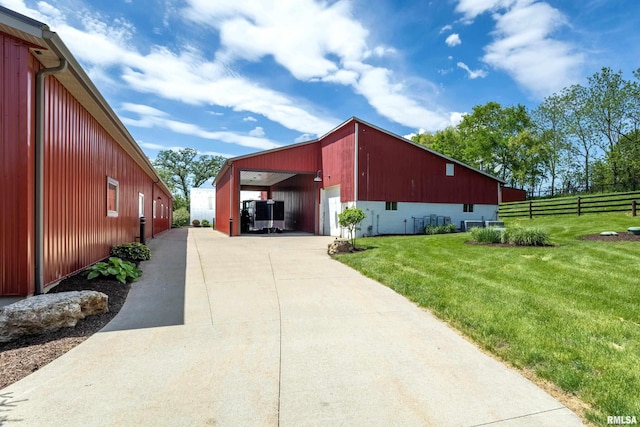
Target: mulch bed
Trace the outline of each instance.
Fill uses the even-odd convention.
[[[640,242],[640,235],[635,235],[626,231],[618,232],[618,236],[603,236],[599,234],[593,234],[587,235],[582,237],[581,240],[598,241],[629,241]]]
[[[49,363],[79,344],[104,327],[120,310],[125,301],[130,289],[130,284],[124,285],[117,281],[97,279],[87,281],[85,273],[80,273],[62,281],[48,293],[87,290],[93,290],[104,293],[108,296],[108,302],[109,312],[102,314],[90,316],[79,321],[74,328],[63,328],[57,331],[41,335],[25,336],[6,343],[0,343],[0,389],[5,387],[19,380]]]

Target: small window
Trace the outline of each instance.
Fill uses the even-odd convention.
[[[472,204],[464,204],[463,207],[463,212],[474,212],[474,205]]]
[[[107,217],[118,217],[119,201],[119,185],[118,181],[113,178],[107,177]]]
[[[446,176],[454,176],[454,164],[450,163],[447,163],[446,166]]]
[[[161,215],[161,219],[165,218],[164,217],[164,205],[165,204],[161,203],[160,211]]]
[[[397,210],[397,202],[385,202],[385,210]]]
[[[157,204],[156,200],[153,200],[152,209],[152,213],[153,219],[156,219],[157,211]]]
[[[139,204],[139,217],[144,217],[144,194],[140,193],[138,194]]]

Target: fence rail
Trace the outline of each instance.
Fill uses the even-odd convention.
[[[570,214],[579,215],[590,213],[617,212],[631,212],[634,217],[637,213],[637,208],[640,203],[640,191],[635,192],[617,193],[602,195],[595,195],[556,199],[533,200],[521,202],[517,202],[501,203],[499,207],[499,216],[502,218],[528,216],[530,218],[537,216]]]

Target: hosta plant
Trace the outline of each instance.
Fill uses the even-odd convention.
[[[117,257],[110,257],[108,261],[96,263],[88,268],[89,273],[87,277],[90,280],[102,276],[108,278],[114,278],[122,283],[132,282],[140,277],[142,273],[142,271],[136,267],[136,265],[128,261],[123,260]]]

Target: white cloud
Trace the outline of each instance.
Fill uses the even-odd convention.
[[[256,127],[256,128],[250,131],[249,134],[249,135],[254,137],[261,138],[265,136],[265,132],[263,128],[264,127]]]
[[[135,119],[126,117],[120,118],[125,125],[147,128],[162,128],[170,130],[176,133],[198,137],[204,139],[218,141],[262,150],[265,149],[278,148],[280,144],[262,137],[257,137],[254,135],[247,136],[239,133],[224,131],[210,131],[203,129],[197,125],[178,121],[170,119],[170,114],[144,105],[126,103],[122,105],[122,110],[138,114],[141,118]],[[256,128],[255,131],[263,128]]]
[[[247,122],[257,122],[257,119],[251,116],[248,116],[242,119],[244,120],[242,121]]]
[[[478,69],[480,70],[471,70],[466,64],[462,62],[458,62],[457,65],[458,67],[463,69],[467,71],[469,79],[483,78],[487,76],[487,72],[484,70]]]
[[[403,136],[406,139],[410,140],[414,137],[418,135],[420,135],[426,133],[426,130],[422,128],[420,128],[417,132],[408,134]]]
[[[305,133],[301,135],[294,140],[295,143],[299,143],[309,141],[317,138],[318,137],[314,134]]]
[[[364,60],[373,56],[378,57],[396,53],[393,48],[385,46],[369,47],[367,42],[368,30],[354,18],[348,0],[332,3],[309,0],[265,2],[239,2],[235,0],[188,0],[188,6],[183,12],[185,17],[203,26],[211,26],[220,32],[221,49],[215,57],[225,63],[233,63],[238,60],[257,61],[269,56],[299,80],[309,82],[319,81],[350,86],[383,116],[404,125],[413,127],[417,121],[424,120],[420,126],[435,126],[439,123],[447,122],[446,116],[424,107],[425,103],[416,101],[403,80],[388,69],[367,64]],[[324,129],[300,126],[293,128],[308,133],[323,134],[333,127],[327,125]],[[377,81],[383,85],[376,87],[372,81]],[[389,82],[392,78],[397,81],[396,85]]]
[[[450,115],[450,126],[456,127],[454,126],[456,126],[461,122],[463,118],[467,113],[453,112]]]
[[[446,44],[451,47],[458,45],[460,45],[462,43],[460,38],[459,35],[460,34],[455,33],[448,36],[445,41]]]
[[[456,12],[464,14],[464,19],[467,21],[471,21],[479,15],[493,10],[499,7],[509,7],[517,0],[460,0],[456,8]],[[527,2],[531,0],[523,0]]]
[[[448,31],[452,30],[453,26],[448,24],[444,26],[440,29],[440,34],[441,34]]]
[[[456,10],[464,15],[466,19],[472,19],[485,12],[491,12],[496,24],[495,30],[493,31],[494,41],[487,46],[482,60],[496,69],[506,72],[520,85],[538,98],[543,98],[579,80],[581,68],[584,61],[584,55],[578,52],[572,44],[552,38],[553,32],[568,24],[566,17],[557,9],[544,2],[533,0],[460,0]]]
[[[179,151],[185,148],[181,146],[167,146],[162,144],[152,143],[141,141],[137,143],[141,147],[149,150],[160,151],[166,150]],[[198,154],[202,155],[206,155],[221,156],[225,158],[231,158],[237,156],[235,155],[211,151],[198,151]]]
[[[440,129],[446,126],[448,122],[446,115],[428,109],[421,105],[417,100],[407,97],[403,92],[402,84],[393,84],[390,80],[390,70],[372,67],[368,70],[363,72],[355,91],[364,95],[370,103],[380,114],[397,122],[414,128],[425,127],[429,129]]]

